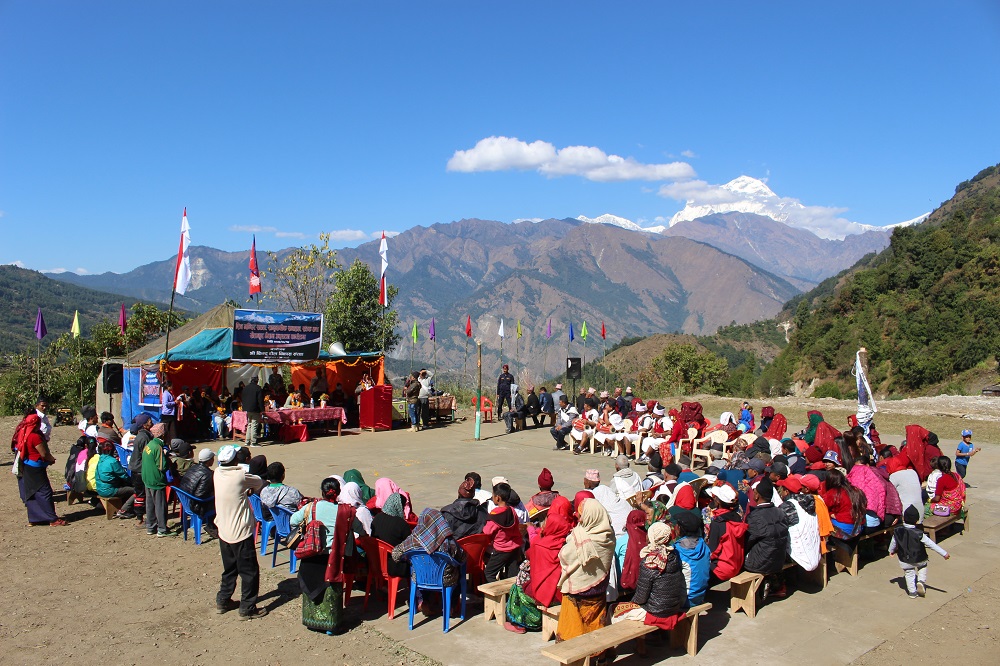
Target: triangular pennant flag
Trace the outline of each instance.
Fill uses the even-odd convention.
[[[432,341],[436,340],[435,321],[433,316],[429,326],[429,336]]]
[[[73,322],[71,328],[72,337],[76,338],[80,336],[81,332],[79,320],[78,310],[75,312]]]
[[[584,320],[581,330],[580,335],[582,339],[586,341],[587,340],[588,332],[587,326],[585,321]]]
[[[522,331],[521,322],[519,318],[517,321],[516,334],[516,336],[519,340],[522,336]]]
[[[417,323],[418,322],[414,321],[411,334],[412,336],[412,340],[414,344],[418,341],[418,330]]]
[[[119,322],[118,322],[121,335],[125,336],[127,328],[127,318],[125,309],[125,305],[123,302],[121,305],[119,317]]]
[[[467,321],[465,331],[467,337],[472,337],[472,328],[471,315],[467,315]]]
[[[504,322],[502,317],[501,319],[498,332],[500,338],[502,339],[505,337],[504,330]]]
[[[601,335],[602,339],[606,339],[606,330],[604,321],[602,319],[601,326]]]
[[[42,312],[39,306],[36,318],[35,329],[35,334],[37,339],[40,340],[47,335],[47,330]]]
[[[572,324],[570,321],[569,328],[569,341],[572,342],[575,338]]]
[[[549,318],[546,333],[546,338],[549,339],[552,337],[552,333],[551,318]]]

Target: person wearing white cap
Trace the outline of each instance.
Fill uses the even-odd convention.
[[[651,416],[647,414],[647,409],[644,403],[640,402],[636,404],[631,417],[633,424],[632,431],[626,434],[626,438],[633,447],[640,443],[645,434],[652,426]],[[646,462],[641,457],[638,462]]]
[[[604,450],[605,454],[609,456],[616,454],[620,448],[620,443],[624,438],[624,431],[622,426],[623,418],[615,411],[613,402],[604,402],[593,437],[595,441],[599,443]]]
[[[595,469],[590,469],[585,472],[583,487],[590,491],[598,501],[607,511],[616,537],[624,534],[627,517],[633,508],[629,503],[619,498],[615,491],[609,487],[600,483],[600,471]]]
[[[665,413],[665,409],[661,404],[657,403],[653,409],[651,419],[651,426],[648,426],[648,433],[641,443],[643,456],[647,458],[654,449],[658,449],[661,444],[667,441],[673,427],[673,420]]]
[[[620,499],[625,500],[642,491],[642,477],[635,470],[631,469],[628,457],[624,455],[620,455],[616,458],[615,465],[616,472],[612,478],[613,490]]]
[[[709,487],[706,492],[712,497],[710,507],[712,517],[709,527],[707,544],[711,554],[710,567],[711,573],[722,580],[727,580],[740,571],[743,562],[720,562],[719,544],[725,534],[730,531],[729,538],[742,541],[742,536],[746,529],[739,507],[738,496],[734,488],[727,483]],[[721,565],[721,569],[717,573],[716,568]]]
[[[235,591],[237,576],[241,581],[241,599],[239,605],[239,617],[242,621],[267,616],[268,610],[256,606],[259,589],[260,573],[254,541],[254,529],[256,521],[248,499],[249,494],[262,488],[267,484],[260,477],[247,473],[236,461],[236,446],[224,445],[218,452],[219,466],[214,473],[216,517],[223,568],[220,587],[216,600],[216,613],[224,613],[235,608],[231,597]]]

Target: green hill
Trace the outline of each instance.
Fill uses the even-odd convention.
[[[1,265],[0,270],[0,322],[4,335],[0,337],[0,353],[34,352],[36,342],[34,327],[38,308],[41,307],[49,334],[43,341],[43,346],[71,328],[74,312],[79,309],[82,332],[85,336],[92,326],[106,318],[117,323],[120,305],[124,301],[128,309],[136,299],[94,290],[52,279],[36,271],[19,268],[11,265]]]
[[[986,169],[958,186],[954,197],[940,206],[923,224],[895,229],[890,246],[880,254],[864,258],[857,266],[791,301],[782,314],[796,324],[789,344],[775,360],[773,365],[793,380],[809,381],[815,378],[835,382],[848,392],[854,386],[850,372],[855,351],[862,346],[869,350],[871,384],[878,393],[925,393],[937,390],[961,390],[964,380],[992,375],[1000,347],[996,332],[1000,326],[1000,165]]]

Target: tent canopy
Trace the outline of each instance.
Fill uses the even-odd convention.
[[[197,317],[178,328],[170,332],[170,341],[172,345],[170,355],[174,357],[174,349],[204,331],[209,330],[231,329],[233,324],[234,306],[222,304]],[[137,366],[148,361],[154,357],[161,358],[165,350],[166,340],[165,335],[161,337],[128,354],[128,365]],[[231,353],[231,348],[226,353],[225,358],[228,362]]]

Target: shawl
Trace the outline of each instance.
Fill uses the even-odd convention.
[[[560,495],[554,497],[550,506],[546,522],[548,526],[548,520],[551,520],[552,516],[558,514],[565,518],[570,523],[571,527],[575,525],[575,518],[573,506],[568,499]],[[543,535],[547,530],[544,528],[541,531]]]
[[[344,583],[345,572],[350,574],[353,568],[345,562],[345,558],[350,558],[354,556],[355,552],[352,526],[355,518],[355,508],[346,504],[339,504],[336,523],[334,529],[334,536],[327,565],[325,580],[329,583]]]
[[[357,469],[350,469],[345,472],[343,477],[348,483],[352,482],[357,484],[361,491],[363,502],[367,502],[375,495],[375,491],[371,487],[366,484],[362,475]]]
[[[626,531],[628,535],[628,539],[625,557],[622,567],[622,574],[620,580],[620,587],[624,589],[635,589],[637,584],[640,561],[639,551],[649,543],[645,528],[646,517],[644,512],[636,509],[630,513],[626,522]]]
[[[385,501],[381,508],[382,512],[386,515],[402,519],[404,518],[404,501],[402,497],[399,493],[393,493]]]
[[[783,414],[777,413],[772,419],[767,431],[768,436],[781,441],[787,429],[787,421]]]
[[[824,422],[821,412],[816,411],[807,412],[809,426],[803,437],[807,444],[813,445],[815,440],[818,424]]]
[[[451,546],[445,547],[446,542],[451,541],[454,545],[453,533],[451,528],[440,511],[433,508],[426,508],[422,512],[418,523],[411,534],[403,543],[402,551],[419,549],[429,554],[444,550],[447,554],[453,554],[454,550]]]
[[[576,516],[579,516],[581,509],[582,502],[586,499],[596,499],[594,493],[588,490],[583,490],[576,493],[573,503]]]
[[[814,440],[811,444],[824,454],[829,451],[837,452],[840,456],[840,451],[835,441],[836,438],[841,436],[840,432],[827,422],[823,421],[818,423],[815,432]]]
[[[580,517],[579,524],[571,531],[567,542],[558,553],[562,570],[559,583],[562,594],[579,594],[591,589],[605,581],[608,577],[613,563],[615,544],[614,532],[607,512],[597,500],[588,498],[583,501],[579,511]]]
[[[523,591],[540,604],[548,608],[561,600],[559,584],[562,571],[559,556],[560,551],[566,544],[567,538],[573,528],[570,502],[560,496],[552,507],[539,536],[532,540],[527,555],[530,566],[530,580]]]
[[[338,501],[341,504],[346,504],[355,508],[357,518],[364,527],[366,532],[370,535],[371,531],[372,514],[365,504],[363,500],[362,490],[358,484],[354,482],[347,482],[341,491]]]
[[[403,507],[404,514],[402,517],[407,520],[412,515],[411,502],[409,494],[401,490],[397,484],[387,477],[382,477],[377,480],[375,486],[375,508],[381,509],[388,497],[395,493],[400,494],[404,500]]]
[[[673,549],[668,545],[672,532],[671,528],[663,523],[654,523],[647,532],[648,544],[640,550],[639,556],[642,560],[644,565],[650,569],[657,571],[663,571],[667,564],[669,550]]]
[[[722,425],[735,424],[735,418],[732,412],[723,412],[720,416],[719,424]]]
[[[654,523],[663,521],[668,516],[668,511],[666,505],[661,502],[652,499],[649,503],[652,505],[653,515],[651,518],[647,518],[645,525],[647,532]]]
[[[930,432],[918,425],[905,425],[906,445],[903,452],[910,461],[917,472],[921,481],[925,481],[932,470],[927,457],[927,443]]]
[[[20,453],[22,461],[28,459],[28,443],[30,434],[36,432],[40,435],[40,430],[41,420],[36,411],[31,411],[33,412],[24,417],[17,426],[11,441],[11,451]]]

